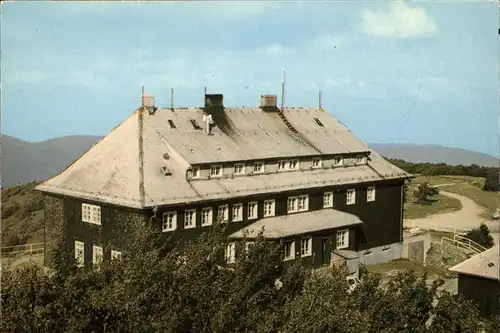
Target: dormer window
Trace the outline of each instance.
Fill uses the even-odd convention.
[[[358,156],[356,159],[356,164],[359,165],[366,164],[366,156]]]
[[[316,157],[312,159],[312,167],[315,168],[320,168],[322,165],[322,159],[320,157]]]
[[[334,159],[333,163],[335,167],[342,166],[343,164],[343,158],[340,156],[336,156],[338,157],[334,157]]]
[[[287,166],[287,161],[285,160],[282,160],[278,161],[278,171],[282,171],[286,170]]]
[[[294,170],[299,169],[299,161],[297,159],[293,159],[289,161],[289,168],[290,170]]]
[[[222,175],[222,165],[212,165],[210,168],[210,176],[213,177],[221,177]]]
[[[195,179],[199,178],[200,176],[200,168],[198,167],[192,167],[192,178]]]
[[[253,173],[263,173],[264,171],[264,163],[262,162],[255,162],[253,165]]]
[[[236,163],[234,166],[234,174],[237,175],[243,175],[245,172],[245,164],[241,163]]]

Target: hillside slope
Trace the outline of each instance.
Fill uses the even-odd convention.
[[[500,164],[500,160],[496,157],[478,152],[457,148],[434,145],[402,144],[395,143],[391,144],[386,144],[372,143],[368,145],[380,154],[386,157],[396,159],[401,159],[409,162],[418,163],[430,162],[431,163],[445,163],[451,165],[469,165],[474,164],[487,167],[498,167]]]

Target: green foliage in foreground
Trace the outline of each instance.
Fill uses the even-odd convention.
[[[483,326],[487,332],[494,332],[493,324],[481,322],[478,312],[470,303],[447,294],[438,295],[437,289],[441,282],[436,282],[431,286],[426,285],[425,278],[417,278],[413,272],[402,272],[383,287],[377,275],[364,275],[361,286],[349,294],[344,270],[330,269],[324,274],[314,273],[298,265],[284,268],[281,263],[278,247],[262,239],[257,240],[251,250],[233,265],[221,264],[221,258],[227,241],[220,230],[205,235],[197,242],[181,248],[153,247],[149,244],[158,244],[158,237],[152,229],[140,230],[133,238],[132,253],[124,253],[121,261],[104,262],[99,269],[90,267],[76,268],[70,255],[61,252],[56,254],[57,269],[50,275],[43,274],[39,268],[32,266],[16,271],[4,271],[2,278],[2,318],[0,332],[135,332],[314,332],[353,332],[382,333],[417,332],[421,333],[476,332]]]

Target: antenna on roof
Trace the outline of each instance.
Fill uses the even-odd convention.
[[[318,99],[318,105],[319,109],[322,109],[322,92],[323,91],[319,90]]]
[[[207,93],[207,86],[204,86],[204,95],[208,94]]]
[[[144,104],[144,86],[141,86],[141,105],[143,108]]]
[[[281,101],[281,110],[283,111],[284,106],[284,102],[285,86],[285,70],[283,70],[282,82]]]
[[[174,108],[174,90],[175,89],[171,88],[171,109],[173,112]]]

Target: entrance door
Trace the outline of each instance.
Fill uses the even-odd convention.
[[[323,238],[322,241],[322,265],[330,265],[331,261],[332,245],[331,238]]]

